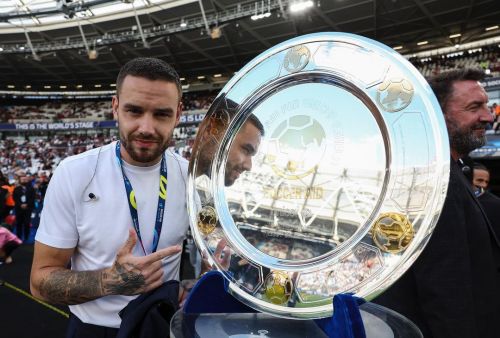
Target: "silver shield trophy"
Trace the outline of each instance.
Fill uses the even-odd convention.
[[[269,49],[247,64],[220,92],[200,127],[190,164],[188,201],[191,227],[197,245],[213,266],[222,272],[229,282],[229,291],[242,302],[262,312],[289,318],[318,318],[332,315],[332,298],[335,294],[349,292],[370,300],[392,284],[415,260],[426,244],[439,217],[448,185],[449,149],[444,119],[438,103],[424,78],[408,61],[387,46],[363,37],[342,33],[318,33],[295,38]]]

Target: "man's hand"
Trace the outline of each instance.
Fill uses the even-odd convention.
[[[131,228],[128,240],[119,251],[112,267],[101,270],[89,271],[72,271],[67,268],[68,263],[75,249],[57,249],[35,241],[35,250],[30,284],[33,295],[38,298],[54,303],[70,305],[79,304],[109,295],[133,295],[146,292],[161,285],[163,276],[162,259],[181,251],[180,246],[174,246],[160,250],[147,256],[137,257],[133,256],[132,252],[137,240],[135,231]]]
[[[181,251],[181,247],[177,245],[162,249],[146,256],[137,257],[132,254],[133,249],[137,242],[137,236],[134,229],[129,229],[129,236],[126,242],[117,254],[116,259],[112,267],[104,271],[102,280],[104,289],[109,294],[133,295],[147,292],[160,286],[163,282],[163,275],[162,260],[167,257],[177,253]]]

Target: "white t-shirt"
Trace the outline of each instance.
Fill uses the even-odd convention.
[[[63,160],[54,173],[47,190],[39,228],[36,235],[36,240],[44,244],[58,248],[76,248],[71,261],[72,269],[77,271],[96,270],[111,267],[117,254],[128,238],[128,229],[133,228],[131,217],[121,170],[115,154],[116,141],[110,144]],[[188,221],[186,200],[187,160],[166,150],[167,170],[167,196],[163,224],[158,249],[174,245],[181,245],[188,228]],[[150,167],[137,167],[124,163],[124,170],[135,192],[142,240],[149,255],[151,249],[158,201],[160,164]],[[104,297],[78,305],[71,305],[69,310],[86,323],[118,328],[121,322],[118,312],[137,296],[124,296],[119,295]],[[164,260],[164,280],[179,279],[179,271],[181,254],[179,253]],[[134,256],[144,256],[142,249],[138,241],[134,249]],[[90,193],[95,195],[94,200],[89,197]]]

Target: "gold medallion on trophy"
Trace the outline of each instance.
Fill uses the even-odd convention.
[[[287,274],[279,271],[275,271],[268,274],[265,281],[265,299],[274,304],[279,305],[287,303],[291,296],[293,289],[293,284],[291,280]]]
[[[411,82],[404,78],[389,78],[379,85],[377,89],[377,102],[385,111],[390,112],[397,112],[402,110],[408,106],[411,102],[414,94],[414,88]]]
[[[199,229],[202,234],[207,235],[211,234],[214,230],[217,224],[217,216],[216,212],[214,208],[210,206],[204,206],[198,214],[197,220],[197,224]]]
[[[404,251],[409,245],[413,239],[415,234],[413,227],[405,215],[398,213],[392,212],[381,214],[374,224],[372,230],[372,238],[375,243],[382,251],[390,253],[398,253]]]
[[[303,69],[309,62],[311,54],[308,48],[304,45],[299,45],[293,47],[286,53],[283,65],[288,72],[293,73],[297,72]]]

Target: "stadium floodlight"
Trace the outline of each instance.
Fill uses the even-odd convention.
[[[65,89],[68,87],[65,85],[60,85],[59,88],[61,89]]]
[[[202,76],[199,76],[196,78],[200,80],[205,79],[205,76],[201,75]]]
[[[291,4],[289,8],[291,13],[296,13],[304,10],[313,6],[314,4],[312,0],[309,0],[305,1],[297,1]]]
[[[251,20],[255,21],[261,19],[266,18],[271,16],[271,13],[269,12],[265,12],[267,13],[262,13],[253,15],[251,16]]]
[[[493,26],[492,26],[485,28],[485,31],[488,31],[497,29],[500,27],[497,25]]]
[[[422,42],[418,42],[417,45],[420,46],[428,44],[428,41],[420,41]]]
[[[213,77],[215,78],[219,78],[223,75],[221,74],[214,74]]]
[[[12,89],[16,88],[15,87],[15,85],[8,85],[7,88]]]
[[[51,89],[51,86],[49,85],[44,85],[44,89]]]
[[[181,20],[180,27],[183,28],[187,27],[187,23],[184,19],[183,17]]]
[[[222,33],[220,27],[216,26],[210,30],[210,37],[213,39],[217,39],[221,37]]]
[[[178,80],[183,81],[185,81],[185,79],[186,78],[182,77]]]
[[[459,33],[455,34],[453,34],[448,37],[450,38],[456,38],[461,36],[461,34]]]
[[[98,53],[96,49],[91,49],[90,51],[89,49],[88,56],[89,60],[93,60],[97,59],[98,55]]]
[[[398,46],[393,47],[394,50],[398,50],[403,49],[403,46],[400,45]]]

